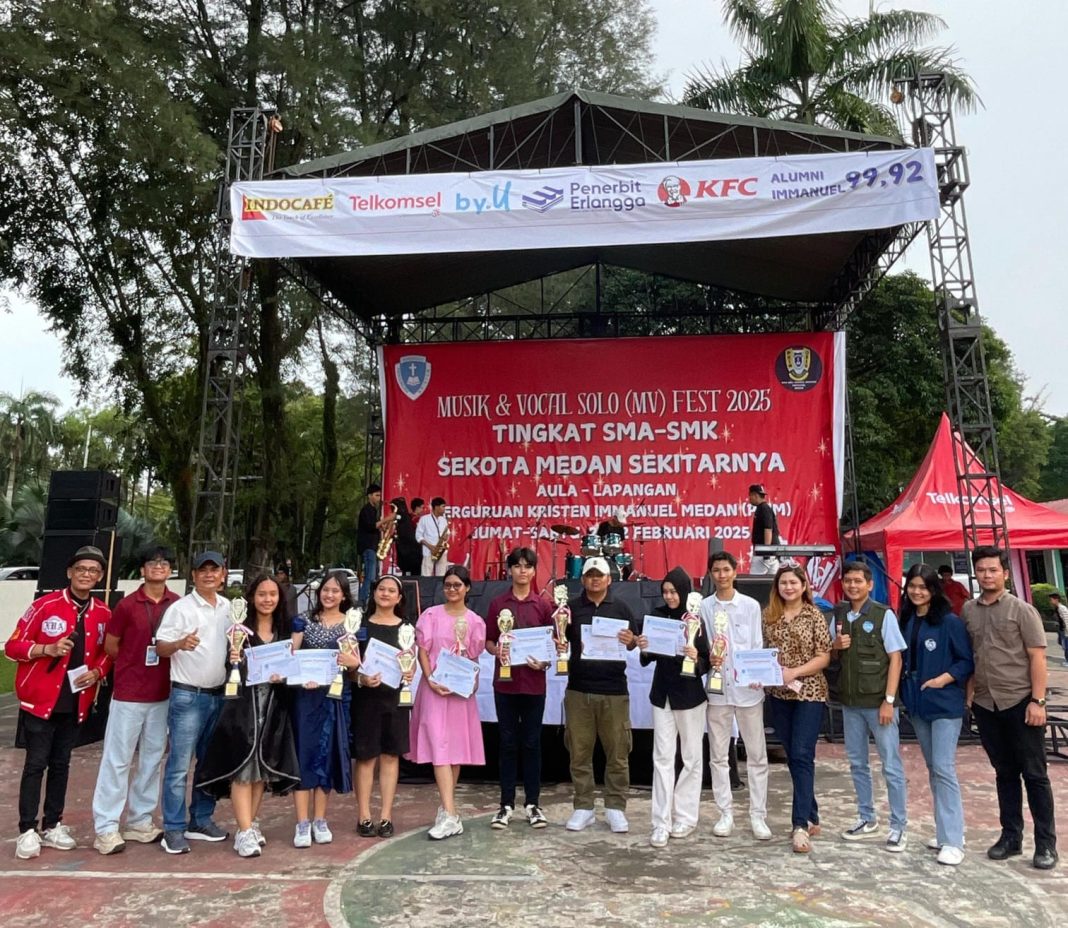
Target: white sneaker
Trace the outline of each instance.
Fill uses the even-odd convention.
[[[668,842],[669,836],[668,830],[662,827],[653,828],[649,842],[652,847],[657,848],[662,848],[666,846]]]
[[[696,825],[692,825],[677,823],[672,826],[669,835],[670,839],[682,839],[691,835],[696,829]]]
[[[595,822],[595,814],[593,809],[575,809],[569,818],[565,826],[566,830],[578,832],[583,830]]]
[[[41,844],[42,846],[60,850],[71,850],[77,847],[76,841],[71,835],[68,827],[62,823],[58,823],[51,828],[45,831],[41,837]]]
[[[263,835],[258,821],[254,820],[251,825],[251,829],[256,837],[258,845],[262,848],[266,846],[267,841]]]
[[[16,844],[15,856],[19,859],[29,859],[39,857],[41,849],[41,841],[36,829],[29,829],[19,835]]]
[[[751,830],[753,835],[757,840],[766,841],[771,839],[773,835],[764,818],[758,815],[751,815],[750,820]]]
[[[937,836],[933,836],[927,840],[925,847],[926,849],[938,851],[941,850],[942,846],[938,841]]]
[[[497,830],[502,830],[508,827],[514,811],[512,805],[501,805],[498,811],[491,820],[490,827]]]
[[[464,829],[459,815],[451,815],[446,813],[441,822],[432,827],[428,833],[428,837],[433,840],[441,840],[450,837],[462,834]]]
[[[718,837],[729,837],[732,833],[734,825],[733,815],[729,813],[722,815],[713,828],[713,834]]]
[[[936,859],[937,863],[949,866],[958,866],[963,862],[965,854],[962,849],[946,845],[941,848]]]
[[[327,844],[332,842],[332,833],[325,819],[315,819],[311,824],[312,839],[317,844]]]
[[[121,837],[126,841],[133,841],[138,843],[151,844],[159,841],[163,834],[163,830],[157,826],[150,819],[140,824],[128,825],[121,833]]]
[[[238,856],[245,858],[258,857],[261,853],[260,846],[255,833],[252,828],[245,830],[239,830],[236,834],[234,844],[234,849]]]
[[[293,842],[294,847],[299,848],[310,848],[312,843],[311,824],[307,820],[296,824]]]
[[[623,811],[618,809],[605,809],[605,819],[613,833],[625,833],[629,832],[629,823]]]
[[[109,855],[121,852],[125,849],[125,841],[116,830],[115,832],[97,834],[93,847],[102,855]]]
[[[435,825],[440,825],[443,820],[444,820],[446,813],[443,807],[439,806],[437,809],[435,820]]]

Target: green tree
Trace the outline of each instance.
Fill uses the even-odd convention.
[[[1050,438],[1047,460],[1042,472],[1038,498],[1042,500],[1054,500],[1068,498],[1068,418],[1054,418],[1049,424]]]
[[[925,71],[945,72],[954,104],[971,110],[980,102],[969,78],[953,60],[951,49],[918,47],[946,26],[937,15],[906,10],[872,11],[866,19],[850,19],[838,15],[831,0],[723,0],[724,16],[745,55],[738,69],[703,67],[691,74],[684,92],[684,103],[702,108],[894,136],[899,135],[895,119],[885,102],[894,79]]]
[[[54,395],[32,391],[17,397],[6,393],[0,394],[0,471],[5,472],[5,488],[4,499],[10,508],[14,503],[15,488],[33,477],[39,479],[48,468],[49,447],[56,434],[55,413],[60,402]]]

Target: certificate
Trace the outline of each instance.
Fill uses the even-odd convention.
[[[512,630],[509,654],[509,666],[526,665],[528,656],[539,662],[547,663],[556,660],[556,650],[553,638],[553,630],[551,626],[540,626]]]
[[[772,649],[739,650],[734,652],[732,660],[736,683],[741,686],[748,686],[751,682],[764,686],[783,686],[782,668],[778,660],[778,649]]]
[[[685,644],[685,627],[681,621],[657,616],[645,615],[641,634],[648,639],[647,653],[668,656],[676,656]]]
[[[627,661],[627,648],[614,636],[599,636],[593,633],[592,625],[580,625],[580,631],[582,650],[580,659],[591,661]]]
[[[369,638],[364,652],[363,659],[359,672],[365,676],[381,675],[381,684],[394,689],[400,689],[402,675],[400,666],[397,659],[400,649],[392,646],[376,638]]]
[[[294,652],[294,657],[297,663],[297,671],[288,675],[287,682],[291,685],[302,685],[306,683],[316,683],[322,686],[329,686],[334,680],[339,668],[337,661],[339,651],[331,649],[302,649]]]
[[[442,651],[439,655],[436,667],[430,679],[434,682],[465,698],[469,698],[475,691],[479,667],[477,663],[447,651]]]
[[[623,631],[629,630],[630,626],[627,620],[594,615],[591,622],[592,634],[596,637],[614,637]]]
[[[286,640],[248,648],[244,652],[247,663],[246,684],[255,685],[270,682],[270,678],[276,675],[286,679],[300,668],[293,656],[291,640]]]

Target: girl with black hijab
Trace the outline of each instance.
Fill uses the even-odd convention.
[[[683,656],[667,656],[641,651],[640,660],[643,665],[656,662],[650,693],[654,730],[651,846],[664,847],[670,835],[682,837],[692,832],[698,822],[702,776],[702,755],[707,699],[701,677],[709,670],[707,637],[700,632],[693,647],[685,646]],[[686,609],[686,600],[692,589],[690,577],[682,567],[676,567],[669,572],[660,585],[665,605],[653,610],[653,615],[681,622]],[[696,661],[696,674],[692,677],[682,676],[682,663],[685,656]],[[680,741],[683,767],[676,783],[675,772],[676,737]]]

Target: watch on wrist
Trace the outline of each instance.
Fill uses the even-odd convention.
[[[885,702],[891,705],[894,705],[896,699],[896,695],[889,695],[889,694],[885,696]]]
[[[1046,698],[1041,698],[1031,697],[1031,702],[1036,704],[1040,707],[1046,707]]]

